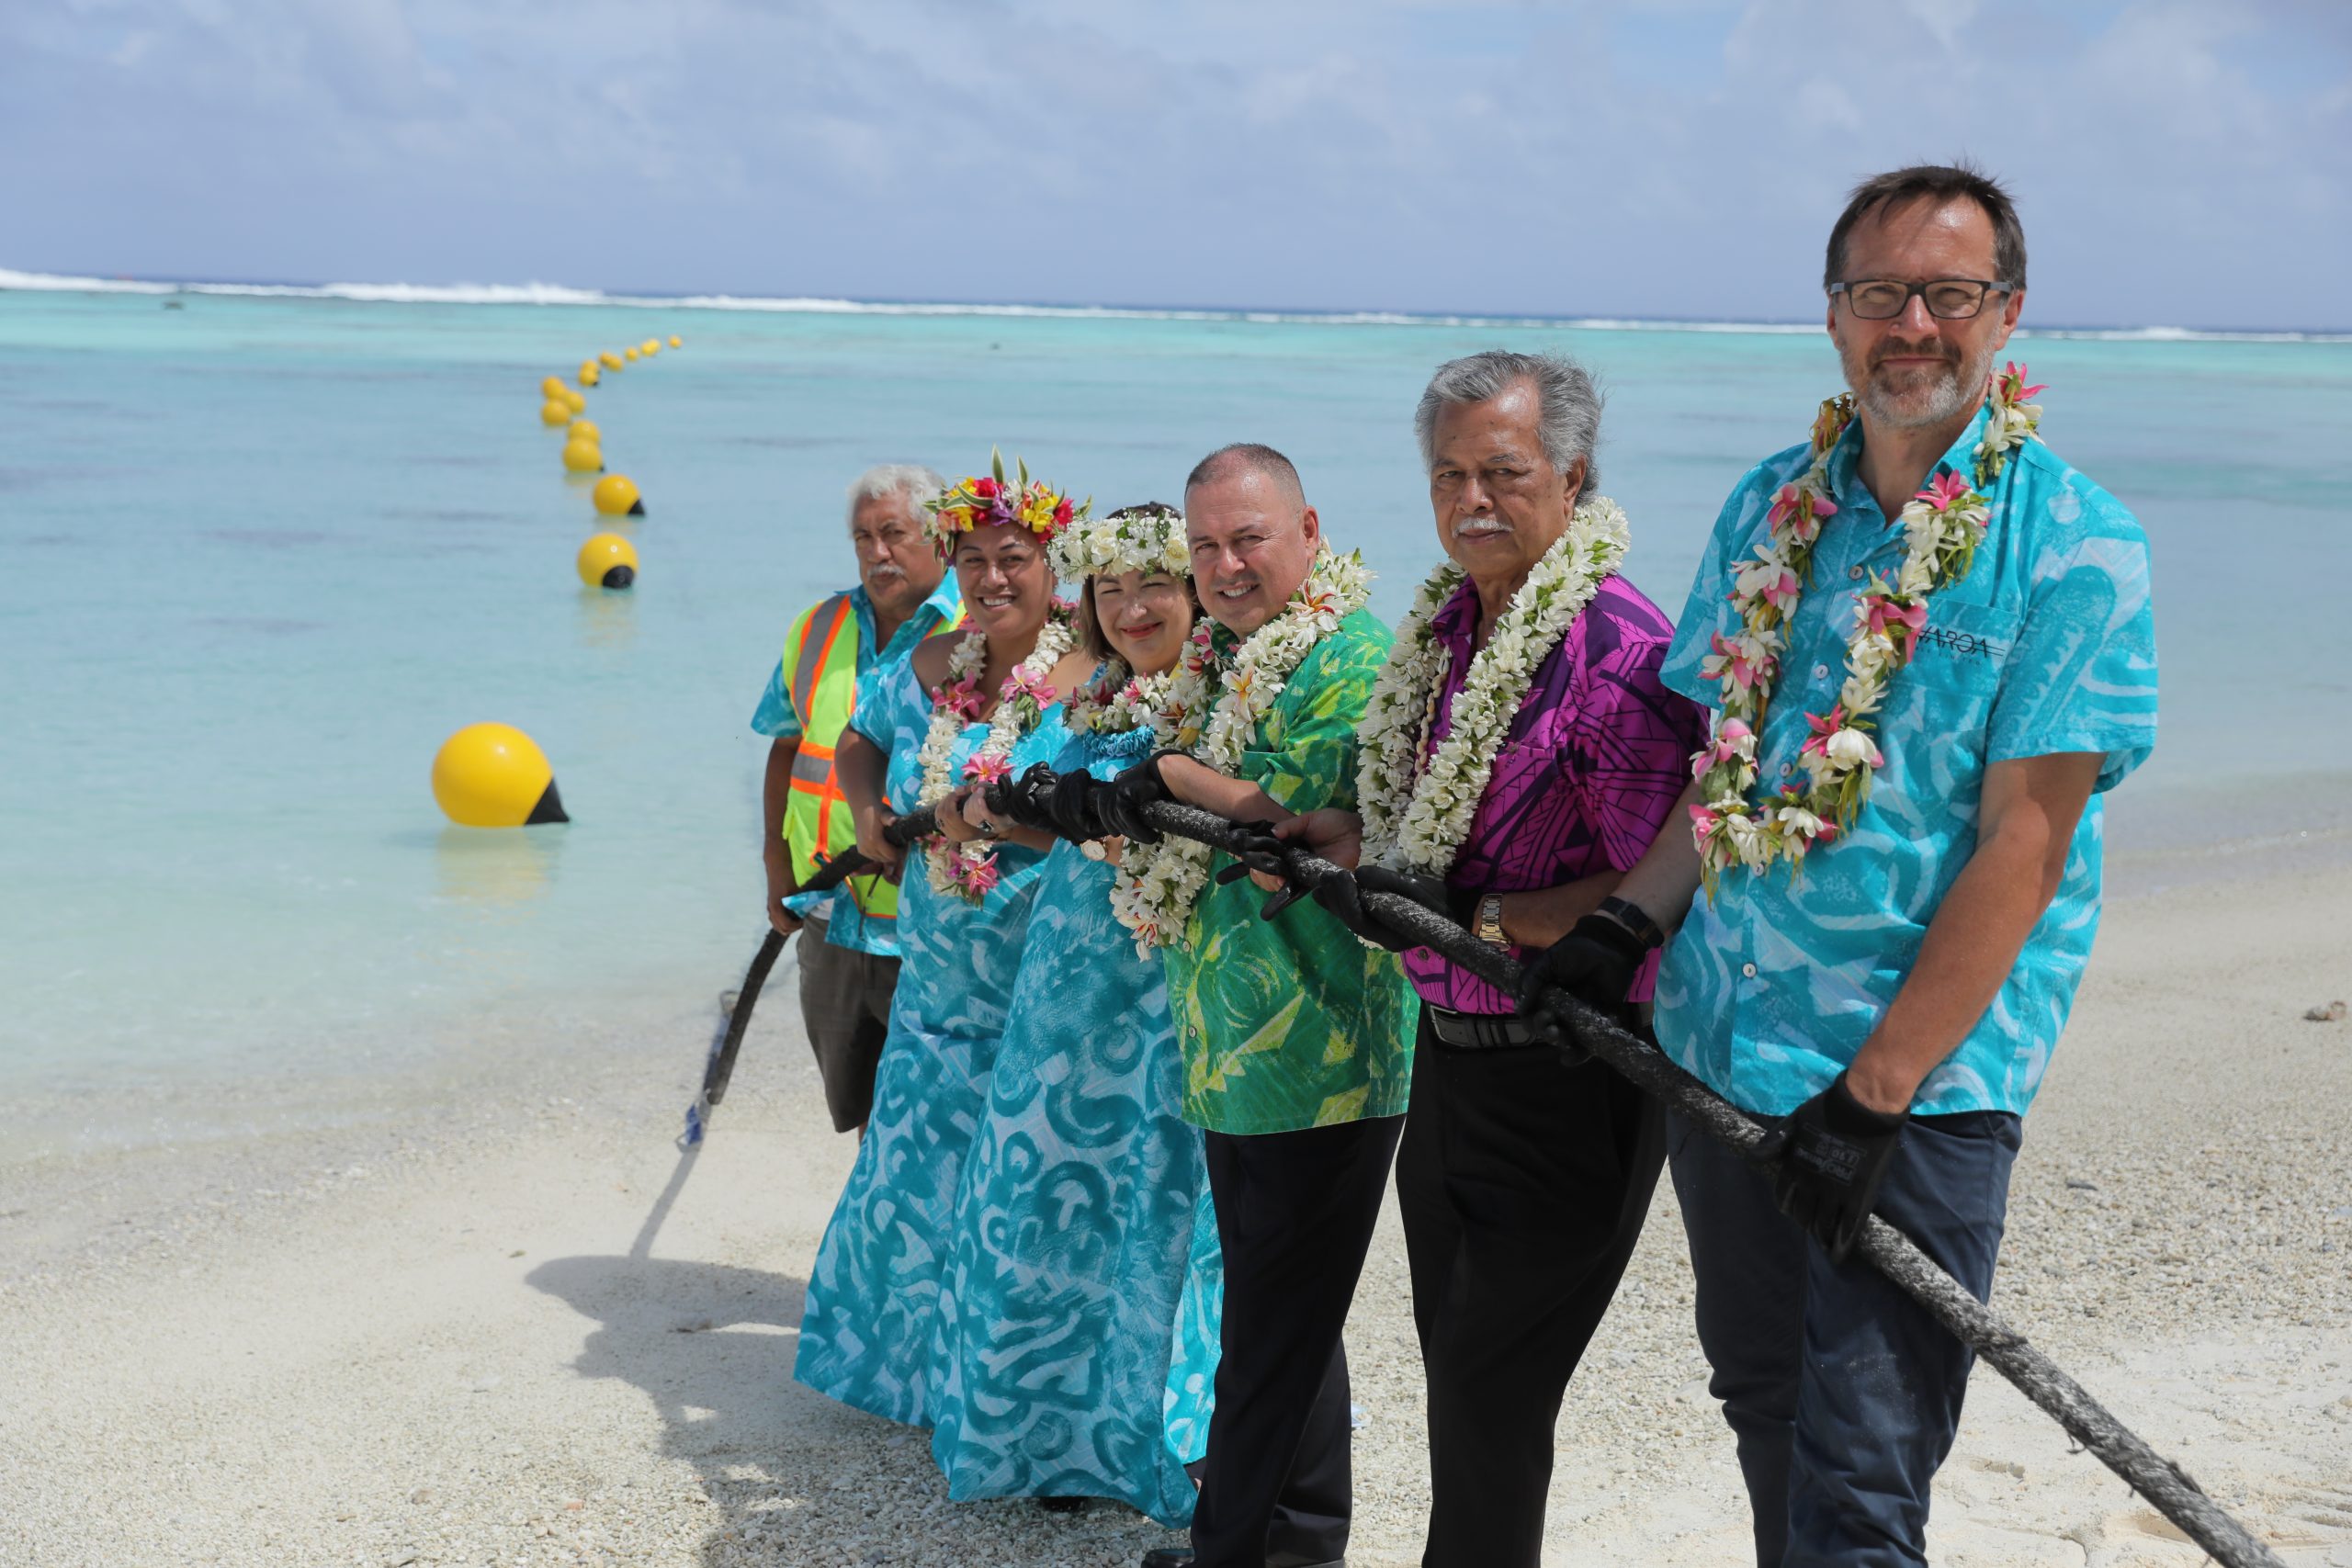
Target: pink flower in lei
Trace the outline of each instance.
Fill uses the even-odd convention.
[[[2008,362],[1993,378],[1993,394],[1996,401],[2003,403],[2021,402],[2046,389],[2046,384],[2023,385],[2028,370],[2015,362]]]
[[[1829,738],[1845,727],[1846,716],[1842,705],[1835,705],[1826,716],[1806,714],[1806,720],[1811,733],[1810,738],[1800,747],[1800,754],[1825,754]]]
[[[1007,678],[1001,689],[1001,701],[1029,701],[1041,711],[1056,700],[1056,694],[1048,674],[1040,672],[1023,677],[1016,671],[1015,674]]]
[[[998,885],[1001,874],[993,856],[977,860],[968,859],[961,855],[955,855],[950,865],[950,874],[959,894],[971,903],[978,904]]]
[[[1888,592],[1876,592],[1864,596],[1867,626],[1871,635],[1886,635],[1906,653],[1926,626],[1928,609],[1925,602],[1915,599],[1905,603],[1903,596]],[[1894,630],[1897,626],[1905,629],[1900,635]]]
[[[1737,645],[1717,633],[1711,635],[1711,649],[1736,683],[1744,688],[1753,687],[1761,677],[1770,673],[1771,660],[1753,659]]]
[[[985,756],[976,752],[963,766],[963,777],[968,782],[987,784],[1001,782],[1011,776],[1011,765],[1008,758],[1001,756]]]
[[[1950,511],[1968,501],[1973,493],[1971,484],[1959,474],[1948,471],[1934,479],[1917,493],[1916,498],[1939,513]]]
[[[1746,744],[1752,733],[1750,727],[1741,720],[1733,717],[1723,722],[1713,743],[1693,758],[1693,777],[1701,776],[1716,765],[1748,759]]]
[[[978,675],[969,675],[958,681],[942,685],[935,702],[935,710],[954,713],[968,720],[978,720],[985,705],[980,693]]]
[[[1769,511],[1768,521],[1774,532],[1785,534],[1804,544],[1811,544],[1818,537],[1823,521],[1836,513],[1838,507],[1825,496],[1792,482],[1781,486]]]

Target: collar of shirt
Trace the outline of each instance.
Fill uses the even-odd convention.
[[[1874,517],[1882,527],[1893,528],[1896,520],[1884,515],[1867,485],[1860,481],[1858,469],[1864,441],[1863,422],[1859,414],[1849,422],[1831,453],[1827,471],[1831,492],[1841,512],[1852,512],[1863,519]],[[1975,452],[1989,417],[1989,402],[1981,401],[1973,419],[1922,480],[1922,487],[1940,470],[1947,469],[1975,482]]]
[[[910,653],[913,647],[953,620],[962,608],[959,586],[952,571],[944,576],[940,586],[919,605],[913,615],[895,631],[887,648],[876,648],[877,623],[873,604],[862,582],[848,591],[860,632],[857,670],[862,674],[885,660],[893,661]]]

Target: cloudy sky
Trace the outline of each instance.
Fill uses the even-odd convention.
[[[1785,319],[1817,313],[1819,244],[1849,184],[1883,165],[1966,152],[2012,182],[2029,225],[2035,318],[2049,323],[2352,327],[2352,6],[2338,1],[1622,0],[1620,4],[1390,4],[1384,0],[1210,0],[1187,6],[1045,0],[5,0],[0,27],[0,267],[151,277],[567,284],[616,289],[901,299]]]

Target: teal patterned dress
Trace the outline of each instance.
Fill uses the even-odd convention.
[[[932,890],[921,852],[907,858],[898,926],[903,963],[876,1075],[872,1112],[851,1176],[822,1239],[807,1291],[795,1375],[808,1387],[871,1413],[910,1425],[929,1425],[933,1396],[933,1325],[966,1157],[981,1118],[1045,856],[1008,844],[997,852],[1001,880],[978,907]],[[912,810],[921,786],[918,754],[930,722],[931,703],[909,663],[876,670],[862,681],[852,726],[889,754],[884,795],[894,811]],[[1057,704],[1012,750],[1014,770],[1057,756],[1071,738]],[[967,725],[951,758],[957,772],[986,737],[985,724]]]
[[[1222,1262],[1204,1178],[1202,1134],[1181,1120],[1182,1071],[1159,957],[1140,955],[1108,904],[1115,870],[1061,842],[1046,858],[983,1118],[967,1163],[952,1255],[935,1318],[933,1450],[956,1500],[1024,1495],[1115,1497],[1174,1528],[1190,1522],[1196,1491],[1182,1466],[1204,1453],[1217,1353]],[[1148,753],[1147,732],[1075,738],[1055,765],[1110,776]]]

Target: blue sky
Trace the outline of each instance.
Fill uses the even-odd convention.
[[[643,291],[1593,315],[1804,318],[1818,311],[1819,248],[1848,185],[1878,167],[1965,152],[2009,180],[2024,209],[2032,260],[2030,316],[2046,323],[2352,327],[2352,6],[2338,0],[2039,4],[1931,0],[1664,0],[1611,5],[1380,4],[1380,0],[1221,0],[1182,6],[1028,0],[6,0],[0,19],[0,267],[110,275],[320,281],[548,282]]]

